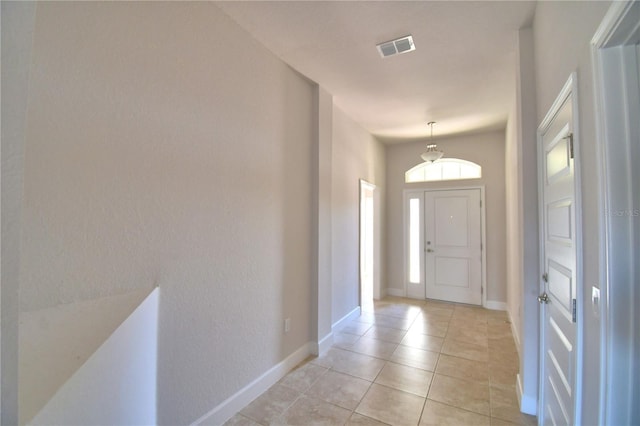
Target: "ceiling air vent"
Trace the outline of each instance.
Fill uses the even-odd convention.
[[[397,39],[382,43],[377,45],[377,49],[382,57],[387,57],[408,52],[415,50],[415,46],[411,34]]]

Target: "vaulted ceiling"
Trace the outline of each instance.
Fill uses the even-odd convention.
[[[530,24],[535,10],[535,2],[522,1],[231,1],[215,3],[236,22],[286,63],[323,87],[334,96],[334,103],[363,127],[388,144],[421,138],[429,134],[427,121],[437,121],[433,134],[440,136],[504,128],[515,90],[516,31]],[[383,59],[376,50],[376,44],[411,34],[417,50]]]

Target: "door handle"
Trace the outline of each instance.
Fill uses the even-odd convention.
[[[546,292],[545,291],[542,295],[538,296],[538,300],[540,304],[545,304],[549,303],[549,298]]]
[[[430,253],[433,252],[434,252],[436,251],[429,248],[426,250],[426,251]]]

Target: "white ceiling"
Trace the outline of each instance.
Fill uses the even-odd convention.
[[[388,144],[424,137],[429,134],[427,121],[436,121],[434,136],[439,136],[504,128],[515,90],[515,59],[516,31],[531,22],[535,7],[534,1],[235,1],[215,3],[234,20],[285,62],[330,92],[336,105],[366,129]],[[413,35],[416,51],[382,59],[376,48],[376,44],[410,34]]]

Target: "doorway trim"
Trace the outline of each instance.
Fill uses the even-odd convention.
[[[403,189],[403,289],[403,296],[406,297],[407,293],[407,285],[409,278],[408,247],[409,243],[408,222],[407,224],[408,213],[408,197],[412,194],[428,192],[466,190],[480,190],[481,210],[481,242],[482,246],[481,267],[482,271],[481,278],[482,306],[489,309],[505,310],[500,302],[491,301],[487,301],[487,290],[486,285],[487,281],[486,246],[486,218],[485,185],[478,185],[476,186],[442,187],[436,188],[425,186]]]
[[[361,178],[359,181],[359,270],[359,301],[361,308],[363,305],[363,278],[362,274],[363,262],[363,216],[364,212],[362,208],[363,202],[365,195],[365,191],[371,191],[372,195],[372,212],[373,217],[372,222],[371,236],[372,252],[372,285],[371,292],[372,299],[380,299],[380,276],[379,272],[380,268],[380,248],[379,233],[376,231],[379,223],[379,212],[376,206],[378,202],[378,191],[376,185],[369,182]]]
[[[637,194],[640,189],[640,173],[634,169],[634,161],[639,159],[640,149],[637,145],[640,129],[637,119],[640,114],[640,65],[640,25],[637,20],[640,15],[640,2],[625,1],[612,4],[591,41],[594,85],[598,183],[600,192],[599,203],[600,276],[599,285],[601,293],[598,301],[593,294],[593,305],[600,317],[600,413],[599,424],[632,424],[640,421],[640,410],[635,403],[640,395],[640,366],[637,359],[640,349],[630,336],[637,336],[640,313],[637,307],[640,302],[640,292],[632,286],[640,276],[640,269],[634,262],[640,255],[638,247],[640,243],[640,198]]]

